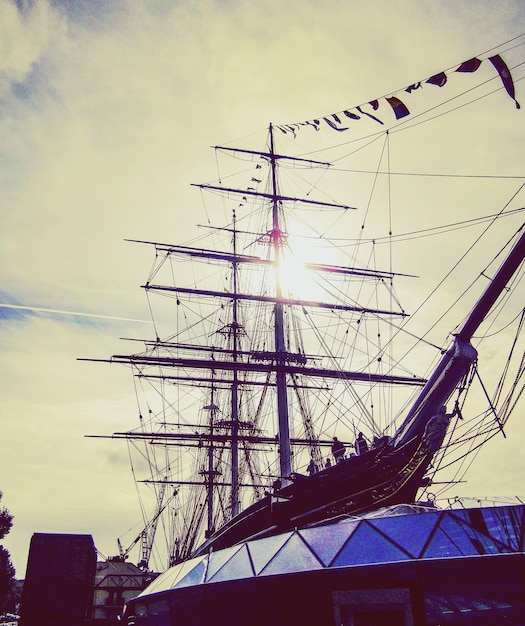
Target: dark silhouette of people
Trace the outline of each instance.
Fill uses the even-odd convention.
[[[336,463],[340,463],[344,459],[345,455],[345,447],[343,443],[339,441],[337,437],[333,437],[333,443],[331,449]]]
[[[359,432],[358,436],[356,440],[355,445],[356,454],[359,455],[363,454],[368,451],[368,446],[367,441],[366,441],[362,432]]]
[[[332,465],[331,461],[329,457],[327,457],[325,465],[325,468],[328,468],[332,466]]]
[[[309,464],[307,468],[307,472],[309,476],[313,475],[314,474],[318,471],[317,465],[315,463],[313,459],[311,459]]]

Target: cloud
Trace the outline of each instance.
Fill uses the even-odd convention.
[[[137,411],[128,370],[76,361],[78,357],[105,358],[128,347],[120,347],[118,337],[148,335],[147,325],[126,320],[148,319],[149,313],[141,290],[151,263],[151,247],[123,242],[124,238],[183,243],[196,238],[195,223],[205,223],[212,209],[189,184],[215,178],[224,165],[208,146],[226,143],[256,149],[265,145],[267,124],[309,119],[387,94],[518,36],[525,9],[520,1],[474,4],[393,2],[235,1],[90,1],[17,2],[0,0],[0,166],[2,238],[0,249],[1,303],[14,306],[0,308],[0,377],[5,453],[0,461],[5,504],[15,516],[15,526],[7,541],[21,577],[32,531],[92,532],[102,552],[113,553],[115,537],[141,519],[121,442],[85,439],[84,434],[105,434],[134,425]],[[390,136],[391,169],[408,172],[484,174],[522,174],[522,124],[509,98],[502,91],[474,106]],[[397,233],[500,210],[522,182],[418,178],[403,186],[401,177],[391,177]],[[417,260],[417,272],[429,279],[452,264],[464,246],[465,233],[456,232],[453,246],[443,251],[440,238],[425,240],[426,256],[410,241],[398,257],[406,270]],[[372,175],[343,171],[331,191],[334,197],[366,207]],[[344,137],[312,132],[295,138],[277,137],[299,153],[340,142],[339,155],[353,152],[354,131]],[[374,170],[381,146],[368,158],[356,153],[355,168]],[[321,227],[340,235],[344,225],[330,214]],[[362,212],[345,218],[344,227],[361,229]],[[521,48],[508,45],[508,59],[518,65],[523,57]],[[418,303],[422,290],[415,286],[408,292],[409,305]],[[471,261],[472,276],[481,266],[482,253]],[[218,207],[225,222],[230,221],[230,208]]]
[[[51,43],[63,29],[61,21],[46,1],[28,4],[26,10],[20,10],[14,2],[7,0],[0,3],[0,93],[4,98],[12,88],[27,81]]]

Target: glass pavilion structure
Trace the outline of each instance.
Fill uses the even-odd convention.
[[[174,566],[159,577],[127,607],[123,622],[128,626],[268,625],[333,626],[409,626],[525,624],[525,504],[440,510],[423,506],[395,506],[361,517],[349,517],[265,538],[251,540]]]

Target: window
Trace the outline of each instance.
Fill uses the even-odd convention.
[[[390,588],[386,589],[333,591],[334,626],[385,626],[414,626],[409,589]]]

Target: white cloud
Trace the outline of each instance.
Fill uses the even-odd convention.
[[[63,32],[64,26],[60,18],[50,7],[47,2],[32,3],[26,11],[21,12],[15,3],[10,0],[3,0],[0,5],[0,92],[4,97],[10,89],[11,84],[22,83],[34,69],[42,57],[47,51],[49,45],[57,36],[59,32]]]
[[[309,119],[387,94],[517,36],[524,17],[523,3],[517,1],[472,3],[299,1],[223,2],[114,2],[110,12],[97,2],[32,2],[21,12],[14,1],[0,0],[0,165],[2,237],[0,260],[2,290],[21,305],[141,319],[148,315],[139,289],[150,266],[150,249],[122,242],[124,237],[182,243],[195,235],[193,224],[205,221],[198,192],[188,185],[215,177],[215,158],[208,145],[240,141],[244,147],[259,148],[268,122],[282,123]],[[76,362],[77,357],[106,357],[118,351],[118,336],[146,335],[146,328],[124,322],[79,324],[77,319],[27,315],[2,319],[0,331],[3,438],[7,452],[0,460],[4,503],[15,516],[15,526],[6,541],[21,577],[31,531],[93,532],[100,550],[112,553],[115,538],[134,523],[133,493],[121,448],[112,460],[109,449],[119,443],[82,439],[85,433],[106,433],[126,427],[130,413],[135,414],[128,375],[113,367]],[[522,174],[522,116],[502,90],[482,103],[430,124],[391,135],[392,169],[494,174]],[[477,183],[426,179],[406,190],[393,178],[397,208],[417,206],[417,214],[401,210],[397,230],[498,211],[517,187],[517,181],[487,182],[480,193]],[[359,190],[349,189],[349,174],[333,194],[351,201],[363,200],[371,178],[355,176]],[[310,148],[317,141],[344,142],[348,137],[307,130],[293,144]],[[509,59],[522,63],[521,48],[507,51]],[[415,253],[410,243],[402,260],[409,266]],[[428,242],[432,255],[442,255],[438,243]],[[518,485],[518,474],[510,473],[509,485]],[[524,107],[523,82],[516,83]],[[424,269],[431,274],[439,268],[437,262]],[[441,261],[452,265],[454,250]],[[115,493],[123,500],[112,510]]]

